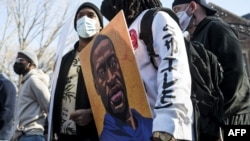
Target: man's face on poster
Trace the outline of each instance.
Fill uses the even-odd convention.
[[[123,76],[119,62],[114,49],[113,45],[109,39],[103,39],[97,46],[94,50],[92,58],[93,71],[95,86],[99,95],[100,95],[103,103],[107,111],[108,112],[113,115],[118,116],[124,116],[125,112],[127,112],[128,108],[128,103],[126,91],[126,88]]]

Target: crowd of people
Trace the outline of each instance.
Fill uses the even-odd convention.
[[[20,86],[17,91],[13,83],[0,74],[0,141],[45,141],[49,139],[55,141],[96,141],[117,140],[126,141],[130,140],[157,141],[195,141],[194,121],[193,108],[191,97],[191,78],[183,32],[189,32],[189,40],[201,42],[206,49],[214,53],[223,67],[223,79],[220,84],[220,88],[224,96],[223,116],[222,118],[224,125],[250,125],[250,84],[244,67],[241,46],[237,33],[225,22],[215,15],[216,10],[209,7],[205,0],[173,0],[172,9],[180,20],[178,24],[167,12],[158,12],[153,19],[152,31],[154,49],[158,56],[155,61],[158,66],[158,71],[152,64],[144,43],[139,37],[141,20],[148,9],[162,6],[160,0],[103,0],[99,9],[94,3],[86,2],[80,5],[76,11],[73,25],[79,37],[72,50],[65,54],[62,58],[54,94],[50,93],[49,86],[49,77],[39,67],[39,62],[36,53],[26,50],[18,50],[13,69],[21,80]],[[131,37],[135,57],[141,78],[145,87],[147,97],[153,117],[149,120],[143,117],[134,109],[130,109],[127,98],[126,87],[119,62],[116,57],[112,41],[108,36],[99,34],[105,27],[103,23],[103,16],[110,22],[120,10],[123,10],[129,33],[137,34],[137,38]],[[98,134],[91,107],[82,71],[83,68],[80,63],[79,54],[93,38],[95,40],[92,53],[96,55],[91,57],[93,62],[91,66],[96,88],[106,110],[105,123],[125,127],[131,131],[129,136],[116,126],[111,130],[110,125],[106,125],[101,135]],[[116,110],[107,100],[107,89],[105,85],[110,78],[100,79],[99,73],[110,73],[111,66],[116,76],[115,85],[119,85],[120,90],[123,95],[122,106]],[[202,141],[223,141],[223,126],[219,124],[218,131],[212,135],[203,135]],[[102,64],[103,72],[99,72],[93,65],[101,59],[108,59]],[[144,133],[144,136],[137,136],[133,130]],[[48,121],[48,114],[52,114],[52,119]],[[50,103],[53,103],[53,109],[49,110]],[[142,129],[138,124],[145,124]],[[51,102],[51,95],[55,96]],[[111,56],[112,62],[108,62]],[[47,130],[50,124],[51,130]]]

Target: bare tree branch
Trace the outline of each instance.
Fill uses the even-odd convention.
[[[0,59],[3,63],[0,66],[0,71],[6,74],[13,82],[17,84],[19,78],[13,71],[13,65],[16,54],[18,50],[27,49],[36,51],[39,61],[39,68],[50,74],[53,72],[53,68],[55,60],[55,55],[56,49],[57,39],[60,34],[61,29],[66,20],[72,15],[71,7],[73,3],[71,0],[64,0],[63,2],[59,0],[1,0],[2,11],[5,11],[6,18],[1,21],[4,24],[1,26],[0,43]],[[73,41],[68,41],[71,42],[71,46]]]

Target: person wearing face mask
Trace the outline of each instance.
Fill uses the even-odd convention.
[[[152,30],[152,39],[153,49],[155,53],[154,62],[156,63],[153,64],[145,43],[140,38],[140,26],[142,22],[142,18],[149,9],[158,7],[162,7],[160,0],[103,0],[101,7],[101,12],[109,21],[113,19],[116,14],[121,10],[123,10],[129,33],[132,41],[133,49],[139,71],[144,84],[153,117],[152,141],[187,141],[193,140],[193,130],[192,126],[193,120],[193,107],[190,96],[191,96],[191,77],[185,44],[183,36],[179,26],[175,20],[167,13],[163,11],[160,11],[156,13],[153,19],[151,28]],[[158,70],[154,67],[158,67]]]
[[[192,18],[192,15],[189,16],[187,13],[188,10],[190,6],[189,4],[185,9],[185,10],[177,12],[176,14],[179,19],[179,23],[181,28],[183,32],[186,31],[187,28]]]
[[[220,84],[220,88],[224,96],[224,116],[222,117],[225,125],[250,125],[250,90],[249,81],[244,66],[244,62],[238,35],[234,29],[220,18],[215,16],[216,10],[212,9],[206,2],[205,0],[174,0],[172,7],[173,11],[179,16],[179,20],[182,25],[183,30],[189,31],[190,35],[190,40],[194,41],[198,41],[204,44],[205,48],[211,51],[216,55],[224,70],[223,74],[224,78]],[[208,140],[213,141],[206,136],[202,141]]]
[[[79,36],[79,40],[75,43],[74,48],[63,56],[61,63],[54,95],[53,110],[49,112],[52,116],[52,128],[53,126],[52,134],[54,140],[63,141],[98,141],[98,134],[91,110],[90,104],[82,72],[80,64],[79,56],[79,52],[91,41],[96,34],[98,34],[103,27],[103,19],[102,15],[97,7],[93,4],[89,2],[85,2],[79,6],[76,12],[74,20],[74,27]]]
[[[13,66],[14,71],[17,75],[21,76],[21,82],[16,103],[14,118],[14,132],[12,135],[12,141],[29,141],[33,140],[40,141],[45,141],[44,132],[44,126],[49,106],[50,94],[48,86],[49,86],[49,76],[45,74],[42,70],[38,69],[38,60],[36,54],[32,52],[25,50],[20,50],[17,55],[16,60]]]

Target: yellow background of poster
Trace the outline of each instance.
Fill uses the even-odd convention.
[[[149,106],[146,96],[146,93],[144,89],[142,80],[141,80],[135,59],[133,52],[129,34],[124,18],[123,11],[120,11],[108,25],[102,30],[100,34],[107,35],[112,41],[114,45],[116,53],[118,57],[124,77],[127,89],[128,97],[130,108],[136,109],[142,116],[147,117],[152,117]],[[83,73],[85,82],[87,89],[89,98],[97,128],[99,136],[103,128],[103,124],[104,116],[106,112],[100,97],[97,93],[94,86],[93,80],[93,76],[91,71],[90,56],[90,52],[93,44],[94,38],[80,53],[79,55]]]

